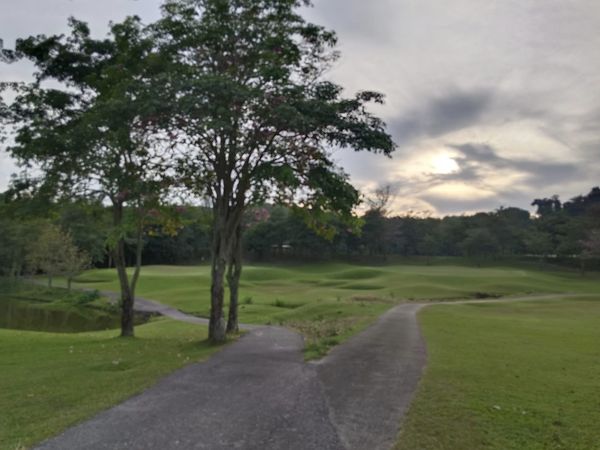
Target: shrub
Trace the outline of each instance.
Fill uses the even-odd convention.
[[[101,296],[99,291],[97,290],[93,290],[91,291],[87,291],[80,293],[77,302],[79,304],[87,304],[99,299]]]

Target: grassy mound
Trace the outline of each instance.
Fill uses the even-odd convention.
[[[246,323],[269,324],[292,324],[304,333],[308,343],[307,356],[318,357],[335,343],[332,339],[322,337],[323,333],[306,324],[312,320],[310,312],[312,307],[324,310],[319,328],[330,326],[339,331],[335,341],[340,342],[366,326],[395,302],[404,301],[424,301],[446,299],[459,299],[533,293],[594,292],[596,288],[593,276],[583,277],[577,273],[564,271],[546,272],[524,267],[471,267],[463,265],[393,265],[373,267],[340,263],[324,263],[320,264],[278,266],[250,265],[244,267],[240,288],[240,321]],[[205,317],[209,316],[210,267],[182,267],[151,266],[143,268],[137,295],[157,300],[186,312]],[[102,279],[106,281],[95,283],[86,282],[84,286],[110,290],[119,290],[114,270],[93,270],[84,275],[83,280]],[[354,309],[356,297],[374,297],[382,301],[366,302],[358,309]],[[340,323],[350,324],[340,331]]]

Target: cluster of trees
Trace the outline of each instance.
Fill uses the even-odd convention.
[[[331,235],[330,215],[353,227],[352,211],[360,196],[332,160],[330,148],[337,147],[389,154],[396,148],[382,121],[368,112],[367,104],[383,102],[383,95],[367,90],[346,98],[341,87],[325,79],[323,75],[337,57],[335,33],[304,20],[299,12],[310,0],[167,0],[162,7],[162,17],[156,23],[144,24],[135,16],[111,25],[108,38],[94,39],[86,23],[70,18],[70,35],[48,36],[40,35],[18,40],[15,52],[3,51],[2,59],[10,62],[26,58],[36,67],[33,83],[4,83],[1,87],[12,94],[0,101],[0,118],[8,152],[26,168],[36,167],[35,177],[21,178],[14,188],[23,187],[54,200],[80,198],[85,202],[107,204],[111,217],[106,243],[119,276],[122,313],[121,336],[132,336],[135,291],[140,272],[146,231],[176,196],[186,195],[209,203],[212,221],[210,243],[212,274],[209,338],[216,343],[225,340],[225,331],[237,331],[237,290],[242,268],[241,259],[244,214],[254,205],[268,202],[298,207],[315,230]],[[230,288],[229,318],[223,316],[225,278]],[[165,214],[172,230],[180,228],[176,215]],[[133,249],[134,271],[126,271],[128,250]]]
[[[25,222],[16,222],[5,217],[0,219],[0,276],[17,279],[26,274],[36,274],[41,272],[47,276],[50,288],[54,277],[61,276],[67,279],[68,289],[71,289],[72,280],[92,265],[92,259],[88,253],[77,246],[71,234],[50,222],[39,220],[29,220]]]
[[[323,77],[337,57],[335,32],[305,21],[299,13],[311,0],[166,0],[159,21],[145,25],[136,16],[112,24],[107,38],[95,39],[86,23],[70,18],[70,35],[48,36],[40,35],[18,40],[15,51],[2,51],[2,60],[9,62],[27,58],[35,65],[34,83],[1,83],[0,94],[0,135],[8,152],[25,168],[6,196],[23,211],[9,211],[0,225],[11,230],[1,235],[11,242],[1,247],[3,264],[20,273],[28,261],[20,259],[29,236],[40,235],[26,209],[45,204],[59,209],[55,216],[46,219],[66,232],[59,241],[66,248],[66,236],[94,262],[116,267],[121,291],[121,336],[134,336],[133,305],[144,253],[147,262],[189,262],[208,256],[212,270],[209,338],[216,343],[224,340],[226,331],[237,331],[238,288],[244,251],[257,257],[289,253],[351,255],[355,254],[454,255],[486,256],[496,254],[593,254],[598,235],[582,236],[589,210],[586,198],[558,205],[556,199],[538,201],[539,218],[532,220],[527,212],[512,207],[488,214],[440,219],[386,216],[385,201],[375,201],[361,220],[352,215],[361,197],[332,158],[331,148],[363,150],[389,156],[396,148],[382,121],[368,111],[369,103],[382,103],[382,94],[366,91],[345,97],[342,88]],[[229,286],[229,316],[224,318],[225,284]],[[183,209],[175,204],[207,204]]]
[[[284,255],[296,258],[315,259],[333,257],[384,257],[393,255],[406,256],[465,256],[477,259],[497,257],[528,256],[549,259],[576,260],[584,264],[587,259],[600,257],[597,242],[600,231],[600,188],[595,187],[586,195],[579,196],[563,204],[556,196],[546,199],[536,199],[532,205],[537,207],[536,215],[531,215],[528,211],[514,207],[501,208],[495,211],[466,216],[449,216],[442,218],[403,216],[391,216],[387,213],[385,196],[371,203],[371,207],[362,217],[362,229],[360,235],[340,225],[338,233],[331,239],[326,239],[309,228],[292,211],[276,207],[266,208],[267,219],[249,227],[246,249],[249,255],[257,259],[275,258]]]
[[[256,261],[372,258],[380,260],[389,256],[411,257],[464,256],[477,259],[523,256],[555,261],[581,264],[600,257],[600,188],[594,188],[586,195],[579,196],[563,204],[557,197],[535,200],[536,214],[514,207],[501,208],[495,211],[467,216],[449,216],[442,218],[404,216],[388,216],[385,205],[378,201],[358,219],[359,227],[351,227],[335,215],[330,215],[328,223],[329,235],[314,229],[303,214],[286,206],[269,204],[253,206],[245,212],[242,222],[245,238],[242,246],[244,258]],[[27,253],[36,245],[31,236],[44,240],[43,229],[59,229],[97,268],[114,266],[109,244],[111,229],[111,209],[100,203],[74,202],[36,204],[34,198],[13,200],[5,196],[0,198],[0,270],[3,274],[16,276],[43,268],[28,262]],[[195,264],[210,261],[213,219],[211,207],[186,205],[166,207],[153,211],[143,230],[143,253],[145,264]],[[133,212],[125,209],[125,217],[131,228],[125,239],[125,259],[128,266],[135,265],[136,243],[132,232],[134,223]]]

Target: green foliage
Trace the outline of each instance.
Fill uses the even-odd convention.
[[[600,229],[596,229],[588,232],[587,238],[582,243],[584,251],[583,252],[583,256],[589,258],[600,258]]]
[[[299,206],[307,216],[307,224],[330,239],[336,231],[330,223],[332,213],[352,224],[351,210],[359,201],[358,192],[349,184],[348,177],[333,164],[329,150],[333,145],[390,154],[395,147],[381,120],[366,111],[367,102],[382,102],[382,95],[363,91],[352,98],[342,98],[342,88],[320,78],[322,73],[336,57],[334,33],[306,22],[298,12],[301,2],[285,0],[255,1],[246,0],[226,1],[207,0],[187,1],[171,0],[164,5],[164,18],[154,26],[160,36],[164,54],[170,55],[174,80],[170,97],[178,99],[176,118],[186,150],[179,166],[184,185],[212,200],[225,239],[241,219],[241,213],[248,205],[266,201]]]
[[[8,146],[7,151],[24,166],[40,168],[41,176],[31,182],[38,192],[45,192],[48,196],[85,197],[90,203],[108,201],[112,206],[112,226],[106,234],[105,242],[114,255],[115,265],[122,279],[123,335],[133,335],[131,322],[133,298],[141,264],[144,222],[147,212],[159,202],[160,198],[173,183],[172,171],[171,118],[169,97],[162,96],[170,78],[157,47],[156,36],[135,17],[128,17],[119,23],[111,23],[108,38],[94,39],[87,24],[73,18],[69,19],[70,35],[50,36],[38,35],[17,41],[15,58],[28,58],[35,66],[35,82],[10,85],[16,97],[10,105],[3,105],[1,119],[6,131],[14,133],[14,143]],[[129,280],[125,272],[126,261],[125,248],[131,236],[135,247],[135,262],[138,270]],[[124,207],[132,215],[124,218]],[[75,267],[77,257],[70,259]]]
[[[91,261],[98,264],[104,261],[107,255],[107,240],[110,227],[110,211],[104,206],[97,202],[89,202],[82,200],[74,202],[68,202],[57,205],[58,211],[58,218],[57,222],[61,228],[69,233],[75,245],[90,256]]]
[[[79,294],[78,303],[81,304],[88,304],[96,301],[100,299],[101,297],[99,290],[95,289],[90,291],[85,291]]]
[[[67,277],[70,280],[88,268],[90,264],[90,257],[75,246],[70,234],[66,233],[56,226],[51,224],[45,224],[41,229],[37,239],[30,242],[27,253],[27,261],[30,271],[35,272],[40,271],[47,275],[50,283],[53,277],[60,275]]]
[[[588,239],[589,231],[598,227],[600,205],[590,200],[578,200],[586,207],[578,206],[579,215],[571,215],[574,208],[559,209],[539,217],[531,216],[527,211],[513,207],[503,208],[487,213],[480,213],[470,216],[449,216],[442,218],[420,217],[408,215],[387,217],[383,213],[387,200],[370,200],[372,207],[355,221],[362,227],[360,231],[334,216],[328,216],[326,224],[335,230],[334,234],[318,233],[315,228],[302,223],[307,218],[302,214],[295,214],[296,210],[287,210],[266,205],[259,209],[265,213],[260,221],[248,221],[247,237],[245,244],[249,256],[259,260],[280,258],[316,260],[331,258],[362,257],[368,261],[384,260],[392,256],[424,256],[428,260],[433,256],[466,256],[479,263],[492,258],[507,258],[518,256],[562,263],[578,263],[578,259],[596,259],[584,252],[584,244]],[[593,190],[581,199],[595,198]],[[285,252],[280,251],[283,245],[287,246]]]
[[[498,249],[498,244],[494,235],[486,228],[476,228],[468,231],[467,236],[461,244],[464,254],[470,257],[478,258],[483,257],[487,257],[496,254]]]

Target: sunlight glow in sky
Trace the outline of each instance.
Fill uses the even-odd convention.
[[[431,163],[433,170],[433,174],[440,174],[445,175],[458,172],[460,168],[456,161],[450,156],[446,154],[442,154],[431,159]]]
[[[304,12],[308,19],[338,31],[342,57],[327,76],[345,87],[349,95],[358,90],[372,89],[386,94],[386,104],[373,110],[383,117],[399,148],[392,158],[341,150],[335,153],[336,161],[349,173],[354,184],[366,193],[388,183],[395,190],[394,212],[419,211],[437,215],[489,211],[505,205],[530,209],[532,199],[559,194],[565,200],[600,184],[600,34],[600,3],[596,0],[506,0],[500,1],[460,0],[445,3],[438,0],[315,0],[315,6]],[[10,48],[16,38],[33,34],[66,32],[66,18],[71,15],[88,21],[99,36],[104,33],[109,20],[119,20],[130,13],[140,15],[146,22],[158,18],[160,0],[105,0],[101,3],[82,0],[44,0],[44,14],[38,14],[40,0],[1,1],[0,36]],[[23,64],[16,66],[0,66],[0,80],[26,79],[31,68]],[[15,166],[0,152],[0,189],[4,188]]]

